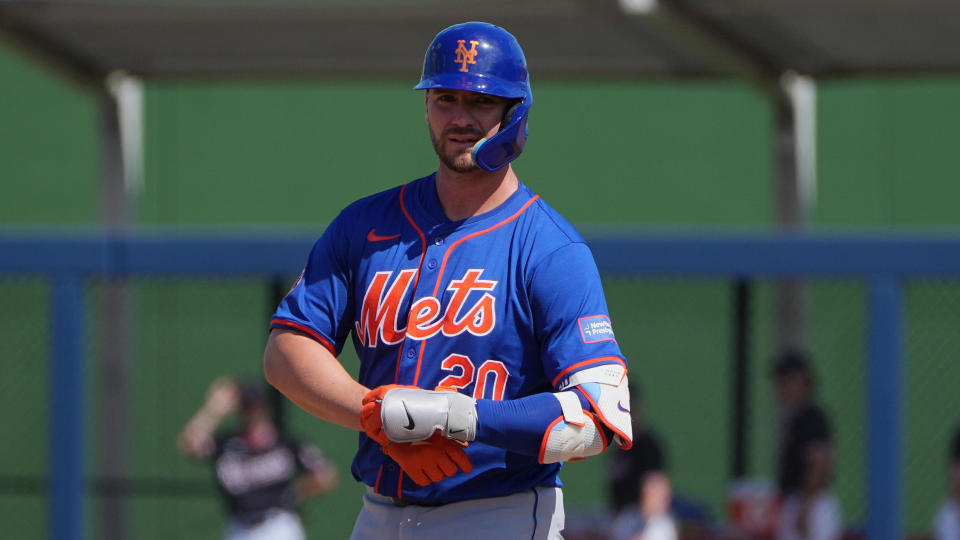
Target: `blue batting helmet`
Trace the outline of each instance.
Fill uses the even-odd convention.
[[[474,163],[488,171],[497,170],[519,156],[527,139],[527,121],[532,98],[525,57],[516,39],[503,28],[484,22],[468,22],[446,28],[435,37],[426,52],[421,80],[415,89],[444,89],[463,90],[520,100],[509,109],[497,134],[476,144],[473,150]]]

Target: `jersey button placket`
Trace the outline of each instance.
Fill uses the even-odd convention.
[[[415,379],[417,371],[418,357],[420,352],[420,348],[425,346],[424,342],[407,338],[403,345],[405,349],[404,355],[406,359],[402,362],[411,378],[406,384],[416,384]],[[442,237],[434,237],[433,245],[427,243],[424,255],[425,259],[421,267],[432,272],[437,270],[439,266],[438,256],[442,252],[440,247],[443,243]],[[421,277],[414,292],[413,302],[426,296],[432,296],[435,284],[434,277],[426,278]]]
[[[445,239],[443,235],[438,235],[433,238],[432,246],[428,246],[426,252],[427,258],[425,265],[428,270],[436,270],[439,265],[439,260],[442,256]]]
[[[404,384],[414,384],[414,377],[416,372],[417,358],[421,344],[413,340],[407,339],[403,343],[404,351],[403,356],[405,357],[402,363],[402,367],[400,370],[401,376],[397,383]]]

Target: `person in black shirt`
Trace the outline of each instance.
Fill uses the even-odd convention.
[[[813,373],[805,354],[798,352],[787,352],[779,357],[773,369],[779,412],[777,467],[777,483],[783,502],[776,536],[778,540],[836,539],[842,534],[842,527],[839,503],[830,488],[834,462],[833,430],[827,415],[814,399],[815,382]]]
[[[328,492],[336,486],[338,479],[337,470],[316,447],[295,440],[280,432],[271,418],[269,409],[259,386],[253,384],[241,385],[232,379],[224,377],[214,381],[208,390],[205,403],[189,420],[178,435],[177,448],[188,457],[213,462],[217,483],[229,514],[229,521],[225,535],[226,540],[252,540],[262,538],[274,540],[302,540],[305,535],[295,507],[302,500]],[[240,431],[216,434],[217,426],[234,411],[241,413]]]
[[[663,454],[657,439],[650,431],[643,429],[639,422],[635,422],[634,427],[635,437],[633,447],[629,450],[612,453],[608,468],[610,505],[614,514],[637,505],[640,498],[641,480],[650,473],[663,473],[665,466]]]

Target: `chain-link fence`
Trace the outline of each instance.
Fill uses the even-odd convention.
[[[48,290],[44,280],[32,278],[0,279],[0,373],[0,431],[2,438],[0,445],[0,520],[18,538],[42,538],[46,536],[47,508],[48,443],[47,439],[48,399]]]
[[[85,318],[83,515],[88,538],[103,538],[111,527],[134,539],[212,537],[220,534],[224,518],[209,466],[179,456],[174,443],[178,431],[201,403],[208,384],[222,374],[259,379],[268,317],[294,276],[200,273],[167,277],[129,276],[124,282],[91,278],[84,281]],[[774,282],[769,278],[736,278],[751,291],[746,298],[736,295],[736,280],[726,275],[692,277],[629,276],[621,271],[603,278],[617,339],[629,361],[631,381],[640,397],[647,422],[663,443],[677,496],[720,530],[727,521],[736,447],[734,424],[737,339],[746,339],[745,411],[742,447],[746,477],[773,480],[776,416],[769,365],[774,355]],[[51,442],[50,437],[52,299],[50,281],[23,273],[0,275],[0,359],[4,376],[0,381],[1,427],[5,437],[0,452],[0,519],[13,538],[41,538],[50,535]],[[914,534],[928,531],[933,514],[945,494],[946,447],[958,422],[960,367],[954,361],[960,351],[960,280],[911,278],[904,281],[904,362],[902,482],[903,529]],[[834,485],[849,529],[860,532],[868,518],[868,385],[869,283],[864,275],[806,279],[806,339],[816,374],[818,399],[834,425],[836,446]],[[347,474],[357,435],[317,421],[293,406],[285,408],[286,421],[296,434],[319,445],[338,465],[345,480],[335,494],[303,508],[310,538],[340,538],[349,535],[362,490]],[[562,474],[572,527],[582,509],[603,510],[606,497],[605,457],[568,465]],[[342,361],[355,374],[356,358],[348,351]],[[738,321],[736,314],[746,300],[749,317]]]
[[[735,448],[732,431],[735,384],[733,358],[737,336],[735,282],[725,280],[622,278],[604,280],[618,341],[629,359],[632,383],[642,396],[645,418],[665,446],[670,473],[679,497],[706,507],[717,525],[728,519],[731,488],[737,480],[732,472]],[[960,281],[910,280],[906,286],[903,427],[904,447],[901,471],[905,533],[928,535],[933,517],[946,495],[947,446],[960,422],[959,365],[954,361],[960,354]],[[818,279],[805,281],[807,347],[815,376],[817,401],[831,421],[835,445],[833,484],[850,534],[862,534],[867,517],[868,482],[867,377],[868,284],[862,279]],[[749,368],[747,372],[746,475],[761,485],[775,485],[777,408],[771,371],[774,356],[774,283],[771,279],[750,281],[748,330]],[[600,489],[586,487],[590,497],[607,495]]]
[[[227,375],[245,380],[262,381],[261,363],[269,316],[275,306],[276,282],[262,279],[203,278],[195,279],[137,279],[124,282],[89,281],[84,288],[87,351],[83,387],[85,413],[84,432],[83,510],[87,538],[212,538],[222,536],[224,514],[210,465],[185,458],[176,451],[175,441],[179,431],[204,400],[207,387],[216,377]],[[49,413],[53,387],[49,365],[50,303],[48,283],[43,279],[5,278],[0,279],[0,305],[3,377],[0,381],[1,427],[5,442],[0,448],[0,519],[11,538],[51,537]],[[304,521],[318,539],[347,537],[359,504],[360,490],[347,481],[338,494],[304,507]],[[284,419],[293,433],[321,447],[346,476],[357,436],[315,421],[294,407],[283,407]],[[120,366],[110,360],[119,356],[129,359]]]
[[[769,280],[750,281],[745,334],[738,330],[736,282],[728,280],[626,278],[604,280],[617,337],[631,365],[631,381],[642,396],[645,419],[665,445],[669,470],[678,496],[708,510],[713,526],[721,528],[729,516],[731,491],[738,481],[749,480],[758,485],[776,484],[776,426],[778,421],[771,370],[775,355],[773,314],[774,284]],[[865,520],[865,382],[866,286],[857,280],[819,280],[806,283],[808,348],[816,377],[816,396],[833,424],[836,446],[836,472],[833,484],[843,507],[845,522],[856,531]],[[747,366],[742,375],[745,407],[742,478],[735,473],[736,432],[733,428],[738,376],[734,358],[739,334],[746,339]]]
[[[960,331],[960,280],[930,279],[917,279],[907,283],[905,300],[906,354],[904,376],[905,420],[903,462],[904,499],[906,516],[905,522],[911,531],[929,530],[935,513],[947,496],[948,451],[950,443],[960,427]]]

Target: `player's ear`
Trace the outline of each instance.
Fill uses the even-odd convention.
[[[522,102],[522,100],[517,100],[508,106],[505,111],[501,121],[501,129],[507,126],[510,122],[514,113],[518,107]]]

